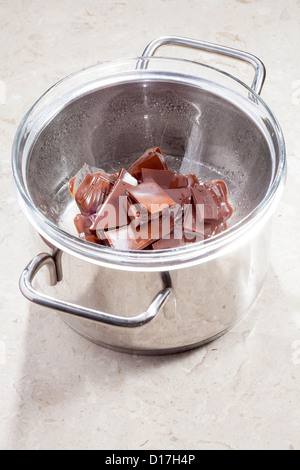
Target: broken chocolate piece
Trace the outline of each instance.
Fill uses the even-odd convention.
[[[129,195],[138,203],[145,207],[151,215],[159,213],[167,207],[174,205],[175,201],[169,196],[167,192],[162,189],[155,181],[150,179],[150,180],[140,184],[138,186],[129,188],[128,191]]]
[[[69,188],[71,193],[75,198],[75,194],[81,184],[84,180],[88,173],[89,174],[96,174],[94,173],[100,174],[103,176],[104,180],[109,181],[112,185],[115,182],[118,176],[118,173],[112,174],[107,174],[104,170],[97,168],[85,163],[75,176],[75,177],[71,179],[69,183]]]
[[[141,224],[137,224],[133,221],[128,225],[118,229],[105,231],[105,235],[110,245],[111,246],[117,249],[124,250],[139,250],[144,249],[153,243],[155,240],[168,238],[175,225],[178,212],[171,209],[165,212],[159,217],[150,219],[147,223]]]
[[[79,238],[83,239],[90,242],[95,243],[102,244],[102,241],[97,237],[96,232],[91,230],[90,228],[92,221],[92,217],[84,214],[77,214],[74,219],[74,223],[78,233]]]
[[[185,188],[167,189],[165,190],[168,195],[174,200],[176,204],[180,204],[182,206],[186,204],[190,204],[191,202],[192,195],[191,190],[191,188],[187,187],[183,187]]]
[[[204,208],[204,216],[205,222],[215,223],[217,222],[221,223],[226,221],[232,214],[232,209],[228,202],[227,195],[227,187],[224,181],[213,181],[212,182],[206,183],[202,185],[196,185],[191,188],[192,192],[194,205],[202,205]]]
[[[144,238],[136,235],[135,227],[131,224],[117,229],[109,230],[105,232],[106,237],[110,246],[117,249],[125,251],[132,250],[140,250],[145,248],[153,242],[148,238]]]
[[[151,149],[145,152],[130,168],[128,172],[140,182],[142,179],[142,169],[145,168],[165,170],[169,170],[165,159],[160,149],[158,148]]]
[[[128,207],[127,197],[127,192],[130,185],[119,178],[116,182],[113,188],[108,196],[97,212],[91,227],[92,230],[104,230],[117,228],[128,224],[129,223],[127,206]]]
[[[178,174],[170,170],[162,170],[143,168],[142,171],[142,178],[143,182],[150,180],[154,180],[161,188],[166,189],[170,189],[183,188],[188,186],[189,182],[188,178],[184,175]]]
[[[190,237],[189,233],[196,234],[200,236],[204,237],[204,206],[202,205],[188,204],[190,205],[185,205],[184,210],[183,225],[183,229],[188,238]]]
[[[81,212],[85,214],[92,214],[96,213],[97,209],[104,201],[106,197],[109,193],[112,187],[112,183],[105,178],[101,173],[97,173],[93,174],[87,174],[75,193],[75,200]]]

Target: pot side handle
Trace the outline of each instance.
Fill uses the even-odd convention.
[[[165,45],[177,45],[206,51],[235,58],[251,64],[255,70],[255,76],[251,87],[253,91],[259,95],[260,94],[265,80],[266,72],[265,66],[261,60],[252,54],[232,48],[203,41],[177,36],[166,36],[154,40],[147,46],[142,55],[142,57],[149,57],[153,56],[158,48]],[[147,61],[145,60],[139,62],[139,68],[147,68]]]
[[[129,317],[119,316],[84,307],[64,301],[56,299],[45,294],[39,292],[34,288],[32,284],[35,277],[41,268],[47,264],[49,271],[51,285],[56,285],[58,281],[55,257],[47,253],[41,253],[34,258],[27,266],[24,270],[20,278],[20,290],[25,297],[32,302],[42,306],[60,311],[67,314],[90,320],[115,326],[132,328],[141,326],[149,322],[155,318],[167,300],[171,292],[171,288],[165,288],[157,294],[146,311],[135,316]]]

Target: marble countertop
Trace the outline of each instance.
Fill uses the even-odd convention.
[[[153,0],[149,2],[126,0],[115,2],[108,0],[48,0],[0,0],[0,167],[1,260],[0,281],[1,288],[0,311],[0,449],[166,449],[170,450],[189,449],[300,449],[300,305],[299,282],[300,214],[299,191],[300,169],[300,64],[298,59],[300,44],[300,0]],[[25,112],[46,89],[68,74],[100,61],[140,55],[150,40],[165,35],[181,35],[217,43],[251,52],[262,59],[268,71],[262,96],[279,120],[285,136],[287,148],[288,174],[286,190],[274,216],[270,269],[263,289],[251,311],[237,326],[213,343],[188,353],[159,357],[129,356],[96,346],[73,332],[55,313],[29,304],[19,292],[18,281],[21,271],[36,252],[28,226],[16,200],[12,185],[10,154],[17,127]],[[219,67],[227,66],[221,58],[205,56],[204,60]],[[237,75],[240,71],[231,63],[229,71]],[[252,78],[242,69],[242,80],[248,81]]]

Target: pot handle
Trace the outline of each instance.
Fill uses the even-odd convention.
[[[33,280],[41,268],[47,264],[49,271],[51,285],[56,285],[58,281],[58,276],[55,258],[47,253],[41,253],[34,258],[27,266],[22,273],[20,280],[20,289],[23,295],[29,300],[42,306],[60,311],[67,314],[102,323],[123,327],[136,327],[141,326],[149,322],[155,318],[167,300],[171,292],[171,288],[165,288],[157,294],[146,311],[135,316],[129,317],[119,316],[84,307],[64,301],[56,299],[45,294],[38,292],[32,285]]]
[[[262,61],[255,56],[249,53],[235,49],[199,40],[176,36],[165,36],[157,39],[151,42],[146,48],[141,57],[149,57],[153,56],[158,48],[165,45],[176,45],[198,49],[223,55],[244,61],[249,63],[255,68],[255,76],[251,87],[253,91],[259,95],[262,89],[265,80],[266,70]],[[147,61],[143,61],[139,64],[140,68],[147,68]]]

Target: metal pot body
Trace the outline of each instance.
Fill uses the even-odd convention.
[[[61,251],[58,258],[55,249],[54,254],[60,274],[60,281],[54,286],[49,286],[48,275],[41,272],[38,277],[38,291],[50,296],[79,306],[78,313],[83,306],[93,311],[106,312],[116,317],[135,318],[147,309],[156,295],[164,289],[170,289],[170,294],[153,319],[146,323],[132,327],[107,324],[72,314],[62,313],[63,320],[76,331],[93,342],[114,349],[139,354],[164,354],[187,350],[204,344],[220,336],[239,321],[252,305],[260,291],[268,268],[270,225],[270,220],[248,240],[239,244],[231,251],[207,262],[190,267],[160,272],[144,272],[117,270],[96,265]],[[53,251],[40,241],[40,252],[49,251],[53,256]]]
[[[168,41],[154,42],[142,58],[96,66],[68,77],[46,93],[26,115],[18,130],[13,150],[13,171],[19,202],[31,224],[44,239],[43,252],[26,267],[21,278],[21,291],[32,301],[61,312],[69,325],[81,334],[95,342],[126,351],[156,354],[188,349],[212,340],[226,331],[244,315],[259,293],[266,273],[270,232],[268,224],[282,192],[285,178],[285,150],[283,137],[276,119],[258,95],[264,79],[264,68],[258,59],[245,53],[199,42],[177,38],[175,42],[224,54],[250,62],[255,68],[255,78],[251,88],[219,70],[189,61],[151,57],[156,48]],[[125,252],[95,245],[78,239],[73,227],[74,203],[68,189],[68,180],[86,163],[113,172],[129,166],[145,149],[160,145],[172,170],[184,173],[193,172],[202,180],[223,179],[227,184],[234,213],[228,224],[228,230],[212,239],[177,249],[142,252]],[[48,293],[44,283],[36,290],[32,280],[46,263],[54,286]]]

